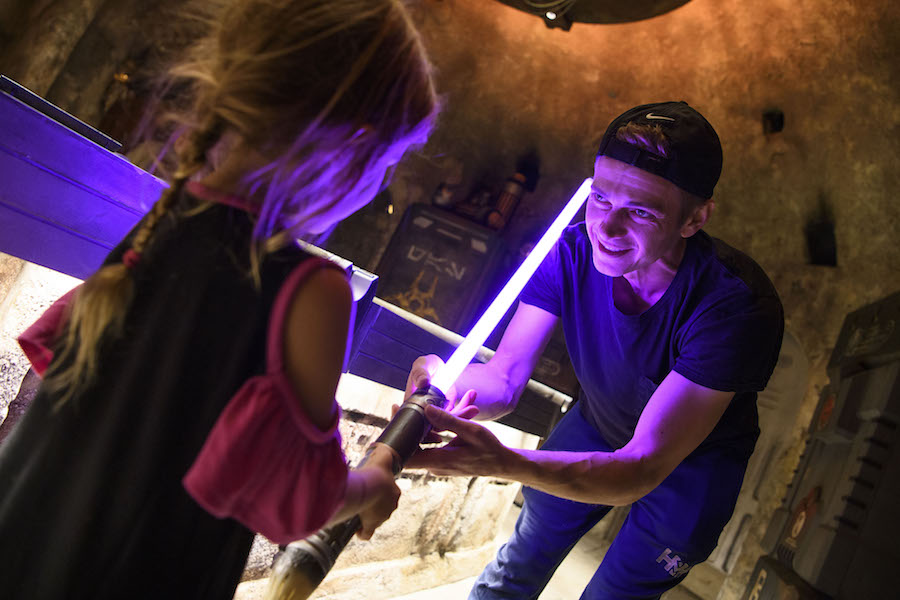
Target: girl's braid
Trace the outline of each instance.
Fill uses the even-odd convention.
[[[156,225],[176,201],[185,182],[206,165],[206,155],[219,140],[224,128],[218,119],[211,118],[202,126],[187,135],[185,148],[180,159],[181,166],[172,185],[152,208],[133,237],[131,247],[124,253],[122,262],[106,264],[86,280],[77,293],[71,308],[64,347],[49,369],[45,383],[60,396],[55,408],[60,407],[92,381],[96,375],[99,347],[104,340],[120,335],[134,291],[133,271],[149,242]]]
[[[207,162],[207,154],[216,144],[220,140],[223,130],[223,123],[218,119],[214,117],[207,121],[202,127],[188,134],[185,147],[179,154],[179,167],[176,172],[172,186],[154,205],[147,215],[142,225],[135,234],[132,241],[131,250],[139,256],[143,255],[155,227],[172,206],[179,195],[184,183],[193,175],[206,166]]]

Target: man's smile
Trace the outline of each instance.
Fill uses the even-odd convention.
[[[606,245],[598,239],[596,243],[599,250],[605,254],[609,255],[614,257],[621,256],[630,251],[630,248],[626,248],[620,249],[614,247],[610,247]]]

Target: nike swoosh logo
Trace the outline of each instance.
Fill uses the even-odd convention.
[[[654,115],[652,112],[647,114],[645,118],[649,120],[662,120],[675,121],[675,119],[674,118],[666,117],[667,116]]]

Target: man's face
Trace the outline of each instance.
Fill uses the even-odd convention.
[[[592,248],[593,263],[596,269],[607,276],[616,277],[647,270],[662,258],[669,258],[679,253],[682,245],[682,210],[683,194],[677,186],[663,178],[614,159],[601,156],[595,162],[593,186],[586,206],[586,225]]]

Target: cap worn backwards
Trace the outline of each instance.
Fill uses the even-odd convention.
[[[711,198],[721,172],[723,159],[720,141],[712,125],[698,112],[684,102],[662,102],[643,105],[630,109],[612,121],[604,135],[597,153],[597,157],[604,156],[621,161],[662,177],[688,192],[704,198]],[[617,130],[631,122],[640,125],[660,125],[669,143],[669,150],[665,157],[616,138]]]

